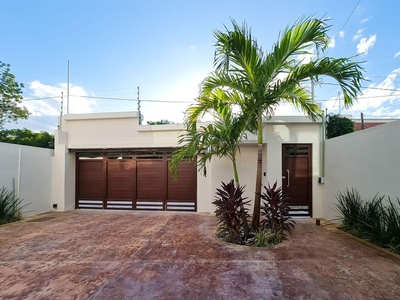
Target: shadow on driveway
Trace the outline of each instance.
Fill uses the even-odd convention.
[[[315,226],[311,220],[297,220],[296,230],[289,240],[269,249],[241,246],[224,243],[214,238],[215,219],[212,215],[196,213],[93,211],[74,211],[63,213],[48,213],[27,221],[0,226],[0,299],[228,299],[400,299],[400,259],[381,250],[371,247],[337,231],[328,230],[322,226]]]

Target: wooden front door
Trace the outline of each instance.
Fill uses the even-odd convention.
[[[291,214],[303,216],[312,216],[312,144],[282,144],[282,190],[284,195],[288,198],[288,202],[291,208]]]

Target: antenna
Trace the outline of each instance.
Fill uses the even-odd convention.
[[[140,89],[138,85],[137,89],[137,93],[138,107],[139,121],[139,125],[142,125],[142,117],[140,109],[141,108],[140,103]]]

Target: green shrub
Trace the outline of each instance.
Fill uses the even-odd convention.
[[[251,233],[252,237],[248,240],[247,244],[258,247],[264,247],[273,245],[278,244],[284,240],[285,236],[280,232],[275,231],[269,228],[264,227],[260,227],[260,228],[251,231]]]
[[[3,186],[0,190],[0,225],[3,224],[15,221],[22,219],[22,207],[23,209],[22,200],[14,192]]]
[[[387,248],[396,253],[400,253],[400,200],[392,201],[390,197],[386,198],[377,194],[371,200],[362,200],[358,191],[354,189],[346,189],[343,193],[339,192],[336,197],[338,201],[336,207],[342,222],[341,229],[354,235],[367,240],[377,245]],[[388,205],[383,205],[386,201]]]

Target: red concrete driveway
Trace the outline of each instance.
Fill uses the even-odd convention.
[[[376,249],[338,232],[314,225],[311,220],[300,220],[291,239],[269,249],[254,248],[223,243],[214,237],[215,218],[209,214],[177,213],[90,211],[74,211],[65,213],[49,213],[36,217],[36,223],[26,221],[0,226],[0,299],[228,299],[400,299],[400,259]]]

